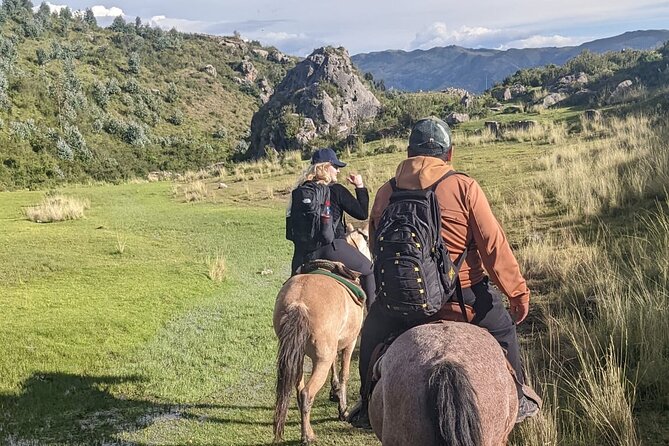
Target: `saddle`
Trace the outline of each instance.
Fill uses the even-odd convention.
[[[417,325],[432,324],[446,321],[459,322],[467,322],[472,321],[475,316],[474,308],[469,305],[464,304],[466,318],[462,312],[462,306],[457,302],[449,301],[436,313],[428,318],[422,323]],[[383,355],[394,341],[401,333],[396,333],[391,335],[382,343],[377,345],[373,351],[370,362],[369,370],[367,372],[367,388],[363,391],[370,397],[376,382],[381,378],[377,366]]]
[[[343,263],[320,259],[317,259],[307,262],[298,268],[297,274],[322,274],[333,278],[345,287],[357,305],[362,306],[365,304],[366,296],[360,285],[359,279],[360,273],[347,267]]]

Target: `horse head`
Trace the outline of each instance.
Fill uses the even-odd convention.
[[[369,249],[369,235],[368,224],[365,224],[363,227],[359,228],[354,227],[351,223],[347,223],[346,241],[360,251],[364,255],[371,260],[371,253]]]

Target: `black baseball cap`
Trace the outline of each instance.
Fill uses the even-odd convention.
[[[452,140],[450,128],[445,122],[438,118],[432,116],[420,120],[413,125],[409,139],[409,148],[416,154],[431,156],[437,156],[449,152],[452,146]]]
[[[334,150],[330,148],[321,148],[316,151],[312,156],[311,164],[316,164],[326,162],[330,162],[334,167],[342,168],[348,165],[338,159]]]

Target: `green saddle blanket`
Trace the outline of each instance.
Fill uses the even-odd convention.
[[[347,288],[352,294],[355,299],[359,305],[363,305],[366,299],[366,296],[362,288],[350,281],[330,271],[320,268],[318,268],[311,271],[306,274],[319,274],[328,276],[333,278],[339,282]]]

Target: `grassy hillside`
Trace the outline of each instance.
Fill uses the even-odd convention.
[[[248,131],[252,115],[259,107],[262,90],[278,82],[295,61],[270,48],[261,48],[257,42],[245,42],[235,37],[224,38],[169,32],[137,23],[126,24],[118,18],[109,29],[97,27],[94,17],[74,16],[69,10],[51,15],[45,5],[35,14],[21,0],[4,0],[0,16],[0,187],[45,187],[63,180],[80,181],[90,178],[109,181],[122,180],[154,170],[176,170],[197,169],[229,158],[236,150],[242,152],[247,148],[241,140]]]
[[[270,322],[274,297],[288,274],[291,248],[283,238],[283,215],[287,194],[303,162],[297,157],[240,164],[216,178],[190,178],[181,183],[162,182],[62,188],[60,193],[89,200],[85,219],[47,224],[29,222],[21,210],[41,201],[43,192],[0,193],[1,276],[0,355],[0,439],[7,444],[80,444],[249,445],[270,444],[274,391],[276,342]],[[543,414],[514,430],[514,445],[662,445],[669,441],[667,422],[669,355],[668,299],[669,163],[664,145],[668,130],[662,119],[638,118],[581,124],[581,133],[567,133],[567,126],[546,123],[529,138],[490,139],[485,135],[456,134],[456,167],[479,179],[515,249],[534,296],[529,321],[520,326],[529,375],[547,402]],[[389,178],[404,154],[390,146],[403,147],[405,140],[384,139],[345,155],[349,171],[360,171],[372,191]],[[322,391],[311,418],[322,445],[378,445],[374,438],[337,421],[336,408]],[[292,405],[286,437],[290,445],[299,440],[298,414]],[[223,281],[211,280],[211,267],[225,264]],[[349,397],[353,399],[358,386],[354,372]]]

